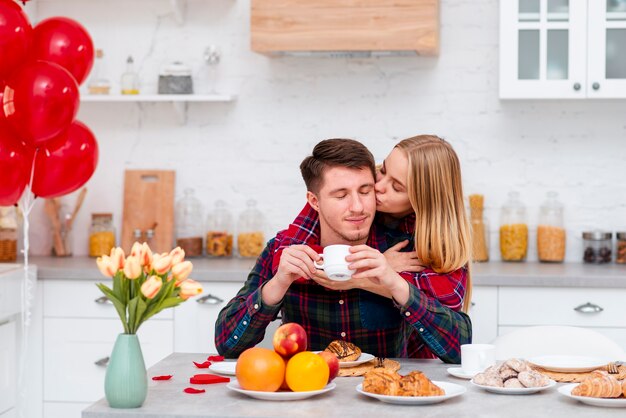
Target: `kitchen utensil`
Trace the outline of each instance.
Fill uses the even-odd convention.
[[[57,256],[65,256],[65,251],[63,241],[61,234],[61,225],[58,211],[59,207],[57,199],[44,199],[44,209],[46,214],[50,220],[52,225],[53,233],[53,243],[54,251]]]
[[[607,368],[608,373],[611,374],[617,374],[621,371],[619,371],[619,366],[623,363],[620,361],[615,361],[617,362],[612,362],[608,363]]]
[[[73,223],[84,201],[87,192],[87,188],[85,186],[80,192],[77,198],[74,208],[70,217],[67,222],[67,229],[72,229]]]

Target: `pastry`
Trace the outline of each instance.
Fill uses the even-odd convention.
[[[484,372],[478,374],[473,377],[473,382],[478,385],[486,386],[499,387],[504,387],[504,382],[498,373],[494,372],[490,372],[488,373]]]
[[[354,367],[342,368],[339,369],[338,376],[342,377],[346,377],[363,376],[369,371],[377,367],[377,361],[378,360],[374,359],[370,361],[359,365]],[[389,370],[394,371],[398,371],[401,367],[400,363],[394,360],[389,359],[385,358],[383,362],[383,367]]]
[[[420,371],[412,371],[407,375],[402,377],[400,383],[400,390],[398,395],[403,396],[441,396],[445,394],[444,390],[437,386]]]
[[[391,395],[396,396],[400,390],[400,384],[402,377],[397,372],[383,368],[374,368],[365,374],[362,386],[364,391],[377,394],[386,395]]]
[[[520,359],[515,358],[509,359],[503,364],[509,367],[511,369],[519,373],[519,372],[531,370],[530,366],[529,365],[526,361]]]
[[[504,362],[499,369],[498,373],[504,382],[505,381],[518,375],[518,372],[511,368],[505,363]]]
[[[519,379],[515,378],[510,378],[504,382],[504,387],[507,388],[524,388],[524,384],[523,386]]]
[[[601,398],[616,398],[622,395],[623,391],[622,386],[618,380],[608,374],[590,378],[582,382],[571,391],[571,394],[575,396],[581,396]]]
[[[549,385],[550,382],[548,378],[537,372],[532,370],[528,371],[523,371],[518,374],[517,378],[521,383],[525,387],[529,388],[534,387],[543,387]]]
[[[622,381],[622,393],[625,398],[626,396],[626,380]]]
[[[339,362],[354,361],[360,357],[361,353],[361,349],[354,344],[346,341],[340,340],[333,340],[324,351],[328,351],[333,353],[338,357]]]

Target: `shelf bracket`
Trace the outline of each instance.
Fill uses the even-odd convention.
[[[184,102],[177,101],[173,102],[172,103],[174,108],[177,115],[177,118],[180,124],[182,125],[186,124],[187,120],[188,102]]]
[[[180,25],[184,23],[186,18],[187,4],[187,0],[170,0],[170,2],[175,21]]]

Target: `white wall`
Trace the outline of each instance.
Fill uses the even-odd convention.
[[[568,238],[567,260],[581,260],[580,231],[595,227],[610,230],[626,230],[626,104],[625,100],[603,101],[502,101],[498,99],[498,0],[441,0],[441,53],[438,58],[408,57],[371,59],[269,58],[249,51],[249,0],[188,0],[187,22],[179,27],[168,14],[170,0],[51,0],[38,2],[38,18],[62,14],[76,19],[88,28],[97,47],[104,49],[109,75],[117,83],[128,54],[134,55],[146,93],[155,92],[159,67],[175,59],[192,65],[200,93],[203,73],[202,52],[211,42],[219,46],[224,54],[219,69],[219,90],[238,94],[238,101],[226,104],[190,104],[188,124],[181,126],[168,104],[82,104],[78,117],[96,132],[101,152],[99,167],[88,185],[88,198],[78,218],[74,241],[74,254],[87,254],[87,230],[92,212],[113,211],[116,225],[121,228],[124,169],[153,168],[177,170],[177,197],[185,187],[194,187],[208,209],[218,199],[225,199],[236,214],[250,197],[256,199],[269,220],[268,232],[287,226],[304,202],[304,188],[297,166],[319,140],[330,137],[352,137],[363,141],[381,161],[399,139],[422,133],[436,133],[452,142],[461,159],[466,193],[484,193],[492,232],[492,259],[499,259],[496,232],[500,209],[509,190],[519,190],[529,209],[531,229],[536,223],[538,208],[547,190],[556,190],[566,207]],[[47,225],[40,203],[35,210],[32,254],[48,253]],[[532,243],[529,259],[536,259]],[[73,195],[65,199],[73,205]]]

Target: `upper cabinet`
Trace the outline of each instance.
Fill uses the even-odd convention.
[[[251,0],[251,46],[253,51],[274,55],[345,52],[354,53],[438,55],[439,50],[439,0]]]
[[[500,0],[500,98],[507,99],[544,98],[626,98],[626,0]]]

